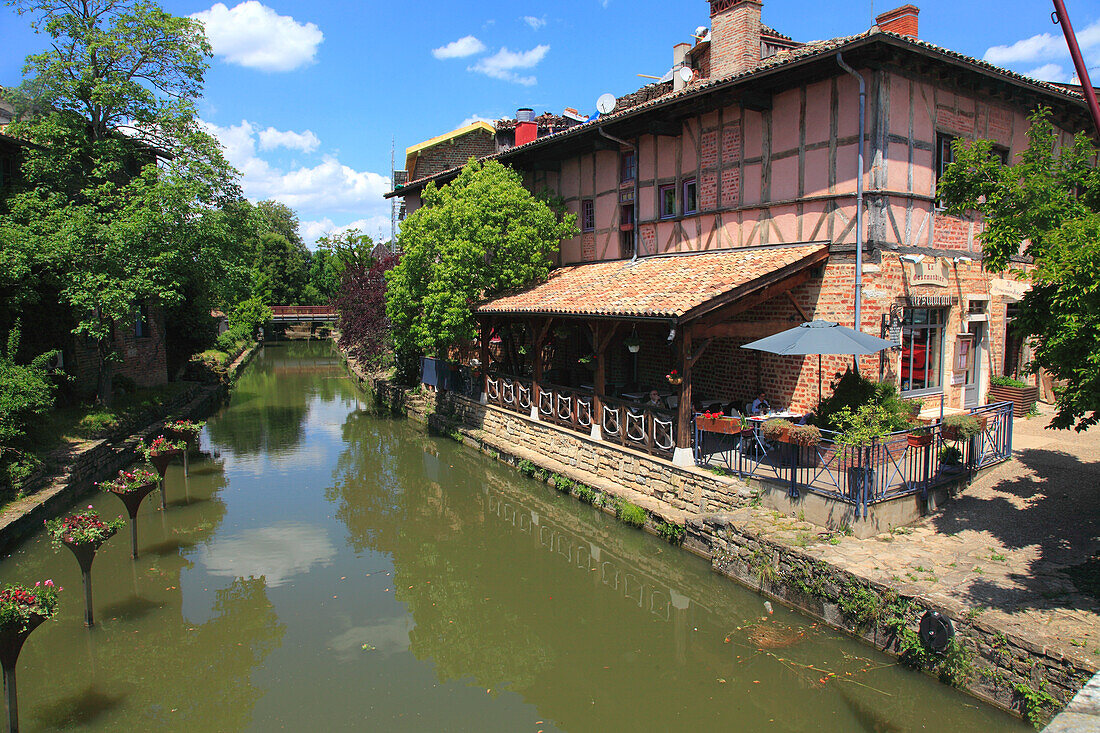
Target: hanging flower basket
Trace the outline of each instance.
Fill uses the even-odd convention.
[[[197,443],[199,434],[206,423],[201,421],[197,422],[188,420],[176,420],[165,424],[163,430],[164,436],[171,441],[185,443],[187,447],[191,447]]]
[[[683,377],[677,372],[679,371],[673,368],[670,373],[666,375],[666,379],[670,384],[675,386],[683,384]]]
[[[6,585],[0,592],[0,657],[6,656],[14,642],[18,639],[18,645],[14,647],[14,656],[18,656],[18,651],[26,637],[33,629],[56,613],[59,593],[63,589],[55,585],[51,579],[43,582],[37,582],[33,588],[18,584]]]
[[[185,442],[172,440],[161,434],[147,446],[143,445],[140,449],[147,461],[156,468],[162,479],[165,475],[167,467],[174,457],[181,455],[186,446]]]
[[[641,339],[635,335],[627,337],[624,341],[624,344],[630,353],[635,354],[640,351],[641,343]]]
[[[113,536],[124,526],[125,522],[121,516],[116,519],[104,521],[90,505],[85,511],[62,518],[44,522],[56,550],[63,545],[67,546],[76,554],[78,548],[90,548],[92,552]]]

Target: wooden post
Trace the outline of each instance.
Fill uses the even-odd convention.
[[[530,417],[535,420],[539,419],[540,384],[543,378],[543,344],[552,322],[552,318],[547,318],[540,323],[535,319],[529,324],[532,332],[534,353],[533,374],[531,393],[531,406]]]
[[[605,342],[601,340],[601,328],[599,322],[590,324],[593,336],[593,343],[596,347],[596,367],[593,380],[592,423],[590,430],[590,435],[593,439],[602,440],[602,398],[604,393],[606,377]]]
[[[680,367],[682,382],[678,407],[678,416],[676,440],[676,447],[674,452],[673,461],[676,465],[694,466],[692,418],[693,407],[692,402],[692,333],[691,326],[682,325],[683,332],[680,338]]]
[[[484,319],[479,322],[479,359],[483,376],[482,385],[482,390],[480,400],[481,404],[487,404],[487,382],[490,364],[489,341],[491,337],[491,331],[488,321]]]

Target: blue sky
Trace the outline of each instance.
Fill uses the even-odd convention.
[[[625,94],[648,82],[636,74],[660,75],[669,69],[673,44],[688,41],[696,26],[709,25],[707,0],[558,0],[491,4],[426,0],[418,2],[255,0],[220,3],[185,0],[163,0],[164,8],[179,15],[201,14],[215,50],[199,111],[241,172],[245,193],[252,199],[276,198],[297,209],[307,241],[333,228],[355,225],[373,236],[389,232],[389,206],[380,196],[389,186],[391,137],[396,140],[398,167],[402,167],[404,148],[478,118],[510,117],[518,106],[559,113],[567,106],[588,113],[601,93]],[[1050,21],[1051,4],[1021,0],[957,2],[918,2],[921,39],[1045,79],[1069,81],[1074,73],[1059,28]],[[874,15],[903,3],[825,3],[802,0],[764,0],[763,22],[802,42],[859,32],[871,26]],[[46,44],[6,4],[0,7],[0,86],[18,84],[24,57]],[[1095,84],[1100,73],[1100,3],[1066,0]]]

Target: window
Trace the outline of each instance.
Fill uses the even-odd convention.
[[[660,219],[668,219],[676,216],[676,189],[675,185],[663,185],[658,188]]]
[[[992,146],[991,152],[991,156],[997,160],[1003,165],[1008,165],[1010,158],[1010,151],[1007,147],[996,144]]]
[[[939,391],[942,387],[944,330],[946,319],[947,309],[925,308],[914,308],[905,310],[902,322],[902,349],[900,379],[902,392],[909,393]]]
[[[686,214],[696,213],[698,211],[697,184],[695,179],[689,179],[684,181],[683,186],[683,213]]]
[[[622,151],[620,161],[620,183],[634,182],[636,175],[636,155],[634,151]]]
[[[137,306],[134,310],[134,324],[135,322],[134,334],[135,338],[147,338],[151,336],[145,306]]]
[[[621,229],[633,228],[635,222],[634,217],[634,206],[631,204],[621,206],[620,225]]]
[[[581,202],[581,225],[582,231],[593,231],[595,227],[595,222],[594,201],[591,199],[583,199]]]
[[[956,137],[942,133],[937,133],[936,139],[937,143],[936,156],[936,161],[937,185],[942,178],[947,167],[953,160],[953,155],[952,144]],[[936,203],[938,208],[946,208],[946,204],[941,200]]]

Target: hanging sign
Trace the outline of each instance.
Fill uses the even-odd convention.
[[[1031,288],[1031,283],[1026,281],[995,278],[990,280],[990,291],[991,295],[1005,297],[1011,299],[1020,300]]]
[[[946,261],[939,258],[926,258],[925,260],[913,264],[913,270],[910,280],[911,285],[918,286],[927,286],[946,287],[950,286],[949,271]]]

